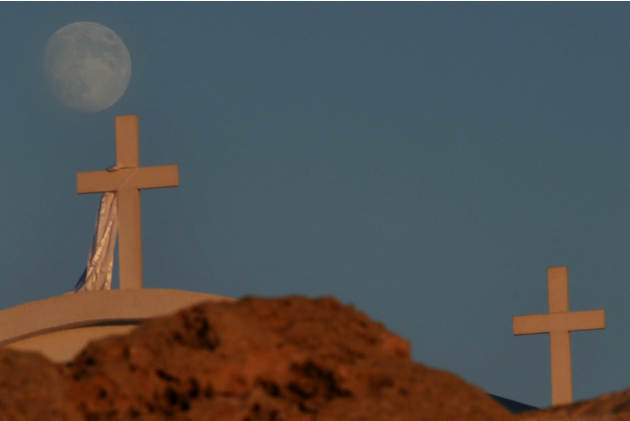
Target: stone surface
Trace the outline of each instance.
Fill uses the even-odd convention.
[[[576,421],[630,421],[630,390],[603,395],[591,400],[577,402],[572,404],[559,406],[546,409],[528,412],[522,414],[517,418],[523,421],[563,421],[567,420]]]
[[[4,349],[0,351],[0,420],[49,420],[53,421],[62,420],[81,420],[80,414],[65,397],[67,370],[62,366],[54,364],[39,354]]]
[[[90,343],[72,362],[65,365],[55,364],[38,355],[4,349],[0,351],[0,420],[28,420],[181,420],[247,421],[368,420],[372,421],[435,420],[513,420],[517,419],[480,389],[447,372],[432,369],[411,361],[408,342],[371,320],[364,314],[331,298],[314,299],[288,297],[276,299],[246,298],[238,301],[206,303],[181,311],[174,315],[150,320],[127,335],[113,336]]]

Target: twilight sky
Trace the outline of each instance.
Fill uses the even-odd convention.
[[[550,405],[549,336],[512,336],[512,316],[547,312],[546,266],[569,265],[570,310],[606,309],[607,330],[572,333],[574,399],[579,400],[630,387],[629,338],[630,186],[628,108],[630,61],[630,4],[534,4],[286,3],[264,4],[73,3],[0,4],[1,81],[0,110],[0,186],[2,190],[0,253],[0,309],[70,291],[85,267],[100,195],[76,195],[76,172],[109,168],[114,162],[114,116],[134,113],[140,117],[140,160],[143,165],[179,164],[181,187],[142,192],[144,287],[185,289],[228,296],[331,295],[356,306],[412,342],[414,360],[453,372],[492,393],[538,406]],[[115,30],[129,49],[133,65],[130,87],[118,103],[100,113],[81,113],[62,106],[47,86],[42,69],[44,46],[52,32],[74,21],[95,21]]]

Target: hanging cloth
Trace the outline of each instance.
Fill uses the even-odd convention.
[[[110,290],[111,286],[113,265],[114,252],[118,230],[117,209],[117,197],[115,193],[111,192],[104,192],[101,198],[97,218],[96,226],[88,258],[87,266],[74,288],[74,292],[101,290]],[[115,166],[107,169],[113,170],[118,168]]]

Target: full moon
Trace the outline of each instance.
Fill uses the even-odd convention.
[[[54,94],[62,103],[73,109],[86,112],[94,112],[101,111],[111,106],[119,100],[127,88],[131,75],[131,57],[125,45],[115,32],[103,25],[92,22],[76,22],[64,26],[51,35],[47,42],[44,57],[44,71]]]

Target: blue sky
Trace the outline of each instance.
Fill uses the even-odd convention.
[[[144,287],[185,289],[229,296],[331,295],[356,306],[412,342],[414,360],[455,373],[494,394],[539,406],[550,405],[549,336],[512,336],[512,316],[547,312],[546,266],[568,264],[571,310],[606,309],[607,330],[572,334],[574,394],[576,401],[628,387],[629,255],[630,176],[628,119],[630,8],[628,4],[314,3],[36,3],[1,3],[0,30],[2,94],[0,98],[0,180],[4,206],[0,206],[0,308],[57,295],[71,289],[84,268],[93,231],[99,195],[76,195],[76,172],[107,168],[114,163],[114,116],[134,113],[140,117],[140,158],[143,165],[179,164],[181,187],[142,192]],[[123,39],[132,57],[132,77],[126,94],[111,108],[90,115],[66,108],[52,94],[43,76],[42,61],[46,40],[57,29],[75,21],[93,21],[108,26]]]

